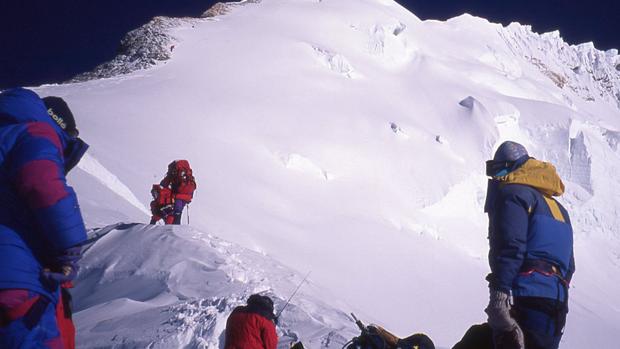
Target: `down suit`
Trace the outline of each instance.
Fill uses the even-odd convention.
[[[513,295],[514,300],[513,313],[525,336],[525,349],[543,348],[558,348],[568,310],[568,288],[575,269],[573,249],[573,233],[568,212],[554,197],[564,194],[564,186],[553,165],[528,157],[514,164],[515,169],[504,175],[491,177],[485,209],[489,217],[489,261],[491,272],[487,278],[490,289]]]
[[[29,347],[41,342],[51,348],[63,348],[59,342],[54,313],[60,296],[60,283],[42,277],[45,270],[54,269],[60,253],[86,241],[86,232],[75,192],[66,184],[65,173],[78,162],[88,146],[76,137],[68,135],[50,116],[44,102],[33,91],[17,88],[0,93],[0,322],[0,348]],[[46,300],[38,305],[42,308],[35,324],[24,323],[23,318],[33,303],[40,299]]]

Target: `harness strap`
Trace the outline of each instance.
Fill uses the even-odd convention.
[[[4,313],[4,319],[10,322],[22,317],[28,314],[30,309],[32,309],[34,304],[42,297],[40,296],[37,296],[30,298],[25,301],[19,305],[13,308],[7,309]]]
[[[26,326],[29,330],[33,328],[38,324],[46,309],[50,302],[47,298],[42,296],[38,296],[38,299],[34,303],[28,312],[24,317],[24,322]]]
[[[559,267],[552,263],[545,260],[539,259],[534,260],[526,260],[521,268],[520,273],[522,275],[529,275],[535,272],[539,273],[546,276],[557,276],[564,286],[568,287],[569,283],[564,277],[561,272]]]

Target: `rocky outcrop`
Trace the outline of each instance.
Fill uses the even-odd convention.
[[[73,78],[70,82],[77,82],[103,78],[107,78],[128,73],[153,66],[160,62],[165,61],[171,58],[174,48],[175,38],[169,34],[169,29],[179,26],[185,19],[162,17],[156,17],[147,24],[126,34],[126,36],[121,40],[116,57],[110,61],[97,66],[93,71],[81,74]]]
[[[241,6],[248,4],[255,3],[259,3],[263,0],[246,0],[238,2],[220,2],[215,4],[201,15],[202,18],[211,18],[227,14],[236,7]]]
[[[215,4],[205,12],[203,13],[201,17],[204,18],[210,18],[218,16],[224,15],[230,12],[232,5],[229,3],[224,3],[220,2]]]
[[[152,67],[171,58],[177,40],[169,33],[171,28],[177,27],[183,23],[192,20],[185,18],[156,17],[145,25],[126,34],[121,41],[115,58],[94,68],[92,71],[78,75],[68,82],[79,82],[96,79],[113,77]],[[263,0],[246,0],[238,2],[217,3],[202,14],[200,18],[211,18],[227,14],[234,8],[248,4],[259,3]]]

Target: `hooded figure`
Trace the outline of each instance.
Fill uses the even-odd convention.
[[[169,188],[163,188],[158,184],[153,184],[151,192],[153,199],[150,204],[152,216],[150,224],[157,224],[158,221],[162,219],[164,220],[165,224],[172,224],[174,219],[174,198],[172,192]]]
[[[74,348],[74,328],[70,319],[69,294],[66,288],[70,288],[78,270],[77,263],[81,256],[81,245],[86,239],[86,232],[75,193],[66,183],[66,173],[76,165],[88,147],[79,137],[74,118],[66,103],[60,97],[48,97],[42,100],[32,91],[20,88],[0,92],[0,348]]]
[[[227,321],[226,330],[226,334],[225,349],[276,349],[278,341],[275,324],[274,306],[273,302],[269,297],[257,294],[253,294],[248,299],[246,306],[239,306],[233,310]]]
[[[192,170],[187,160],[173,160],[168,166],[168,170],[164,178],[160,183],[161,188],[169,188],[172,193],[174,201],[173,210],[170,216],[166,220],[166,224],[181,224],[181,218],[184,207],[191,202],[197,186]]]
[[[553,198],[564,194],[564,186],[553,165],[531,158],[524,147],[517,143],[508,141],[501,144],[492,160],[487,161],[487,174],[490,178],[485,206],[489,219],[489,261],[491,272],[488,276],[490,295],[489,305],[485,310],[488,315],[488,322],[492,329],[496,349],[554,349],[558,348],[566,320],[569,284],[575,269],[573,250],[573,234],[568,212]]]

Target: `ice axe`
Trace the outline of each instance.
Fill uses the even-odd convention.
[[[297,287],[288,299],[287,301],[280,311],[278,311],[275,317],[276,322],[276,324],[280,316],[285,309],[287,307],[291,300],[296,294],[299,290],[303,284],[307,279],[311,273],[311,271],[309,271],[304,278]]]

